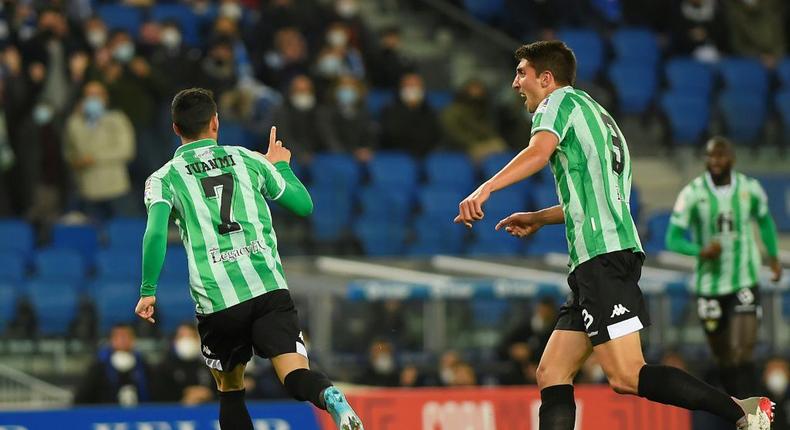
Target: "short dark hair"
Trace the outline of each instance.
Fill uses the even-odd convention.
[[[209,90],[201,88],[188,88],[177,93],[172,102],[171,107],[171,115],[173,123],[176,125],[182,136],[189,139],[198,137],[208,126],[211,120],[217,114],[217,106],[213,98],[213,93]]]
[[[734,146],[732,141],[723,136],[717,135],[712,137],[707,141],[706,146],[706,151],[708,148],[712,149],[716,147],[722,147],[726,152],[730,154],[734,154],[735,152]]]
[[[545,71],[549,71],[553,74],[556,81],[560,84],[571,85],[575,85],[576,69],[576,59],[574,53],[564,42],[558,41],[539,41],[519,47],[515,52],[515,57],[517,61],[526,59],[535,70],[539,74]]]

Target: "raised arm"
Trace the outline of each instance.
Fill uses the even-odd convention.
[[[311,214],[313,210],[313,204],[309,192],[295,175],[290,166],[291,152],[283,146],[283,142],[276,139],[276,127],[272,127],[270,133],[268,153],[262,157],[257,153],[257,160],[261,165],[261,170],[265,179],[264,190],[265,195],[286,209],[299,216],[306,216]]]

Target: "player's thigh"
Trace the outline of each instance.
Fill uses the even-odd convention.
[[[245,364],[241,363],[229,371],[222,371],[212,368],[210,369],[213,377],[214,377],[217,387],[220,392],[237,391],[244,389],[244,378]]]
[[[301,369],[309,369],[309,361],[307,357],[299,353],[285,353],[271,358],[271,362],[281,383],[284,383],[285,377],[294,370]]]
[[[554,330],[551,335],[540,361],[536,375],[538,384],[541,389],[555,385],[572,384],[574,378],[583,364],[592,352],[592,346],[587,335],[584,331],[562,330]]]
[[[636,331],[593,347],[597,358],[613,389],[619,393],[628,394],[638,394],[638,379],[640,371],[645,364],[639,331]]]
[[[295,353],[307,359],[307,352],[302,338],[298,316],[295,306],[287,290],[278,290],[265,294],[266,300],[261,302],[259,306],[255,311],[256,316],[252,324],[252,342],[256,354],[264,358],[273,359],[279,356]]]

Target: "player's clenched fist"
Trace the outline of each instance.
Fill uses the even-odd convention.
[[[264,156],[273,164],[280,161],[285,161],[286,163],[290,163],[291,157],[291,152],[283,146],[283,142],[281,140],[277,140],[276,133],[276,127],[272,126],[270,131],[268,151]]]
[[[146,296],[140,298],[135,308],[135,313],[141,318],[153,324],[155,321],[153,317],[154,311],[154,305],[156,301],[155,296]]]
[[[457,223],[463,223],[466,227],[471,228],[473,222],[483,219],[484,213],[482,206],[488,199],[491,193],[487,184],[483,184],[459,204],[459,215],[455,217],[454,222]]]
[[[505,231],[516,237],[525,237],[534,233],[544,225],[535,212],[517,212],[503,219],[496,225],[495,229],[499,230],[504,227]]]

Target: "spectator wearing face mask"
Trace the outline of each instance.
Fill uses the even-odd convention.
[[[398,150],[405,151],[417,157],[421,157],[435,149],[439,145],[441,138],[441,128],[437,114],[431,106],[425,101],[425,88],[421,76],[415,73],[408,73],[401,79],[399,95],[398,99],[383,109],[381,117],[381,126],[380,145],[381,149]]]
[[[167,21],[162,24],[159,41],[159,45],[153,52],[150,59],[153,67],[157,70],[167,71],[164,76],[168,93],[173,93],[181,89],[195,86],[196,72],[201,54],[198,49],[189,47],[184,44],[182,33],[178,23],[174,21]],[[169,122],[169,106],[166,106],[166,117]]]
[[[726,24],[722,2],[715,0],[682,0],[677,3],[671,21],[671,44],[674,52],[678,55],[691,55],[700,61],[713,62],[718,61],[722,53],[726,52],[728,44]]]
[[[101,348],[98,352],[96,357],[81,379],[74,398],[75,404],[115,404],[125,406],[133,406],[151,400],[150,390],[151,376],[150,367],[139,352],[135,350],[135,333],[130,325],[116,325],[110,330],[109,345]]]
[[[434,380],[432,385],[445,386],[453,386],[455,383],[455,378],[456,374],[454,369],[457,364],[461,363],[461,358],[458,352],[453,350],[447,350],[440,357],[436,372],[435,382]]]
[[[777,357],[771,359],[766,362],[763,373],[763,383],[772,400],[776,403],[775,418],[772,429],[777,430],[786,430],[790,429],[790,399],[788,395],[788,383],[790,380],[790,363],[784,358]]]
[[[326,32],[326,44],[321,51],[315,64],[315,74],[326,82],[332,82],[342,76],[346,75],[350,75],[358,79],[364,79],[365,75],[365,67],[362,56],[358,50],[350,44],[350,35],[348,27],[341,22],[337,21],[329,25]]]
[[[352,153],[360,162],[365,162],[372,158],[373,152],[372,146],[374,142],[373,123],[364,103],[364,90],[361,82],[352,76],[346,75],[339,78],[332,94],[332,103],[319,108],[317,128],[324,137],[328,147],[334,151]]]
[[[285,27],[276,32],[274,38],[274,48],[259,56],[259,60],[256,66],[256,76],[264,83],[282,91],[286,90],[286,86],[298,75],[305,75],[309,73],[309,55],[306,42],[301,32],[296,27]]]
[[[214,22],[212,39],[221,39],[229,42],[233,51],[233,58],[234,66],[240,80],[245,80],[253,77],[253,68],[247,48],[241,36],[241,25],[239,19],[234,19],[224,15],[220,15]]]
[[[466,152],[474,161],[479,161],[491,154],[504,151],[506,147],[506,143],[499,133],[488,105],[488,95],[485,85],[480,80],[470,80],[462,87],[451,104],[447,106],[441,114],[441,120],[445,134],[449,139],[452,148]]]
[[[360,384],[365,385],[387,387],[394,387],[399,385],[400,379],[400,372],[398,368],[394,353],[394,348],[391,343],[383,340],[377,340],[372,343],[369,350],[369,361],[366,369],[359,379]]]
[[[349,44],[359,50],[364,57],[368,57],[371,50],[370,41],[374,41],[374,37],[365,22],[359,14],[359,0],[335,0],[328,14],[328,22],[340,22],[344,24],[347,30],[349,39]]]
[[[238,78],[234,57],[233,42],[226,38],[220,38],[215,40],[209,48],[208,53],[200,63],[197,80],[200,87],[208,89],[212,91],[216,98],[220,98],[223,93],[231,89],[236,85]]]
[[[99,16],[89,18],[84,22],[82,27],[86,45],[89,47],[91,52],[95,52],[105,46],[108,40],[108,30],[106,24]]]
[[[318,111],[314,86],[312,80],[305,75],[298,75],[291,81],[287,100],[274,112],[273,122],[277,127],[278,134],[282,137],[283,141],[287,141],[294,154],[302,162],[309,163],[313,153],[329,150],[319,130],[315,125],[318,121]]]
[[[154,386],[154,400],[165,402],[179,402],[185,405],[193,405],[211,401],[214,397],[214,381],[202,355],[200,337],[194,325],[185,323],[178,326],[169,353],[156,370],[156,382]]]
[[[135,151],[135,137],[131,123],[123,112],[108,109],[108,96],[105,88],[98,80],[85,84],[82,100],[67,121],[64,149],[64,157],[72,170],[72,175],[76,184],[82,209],[93,219],[102,220],[112,217],[133,215],[133,206],[129,195],[131,188],[127,165],[133,159]]]

